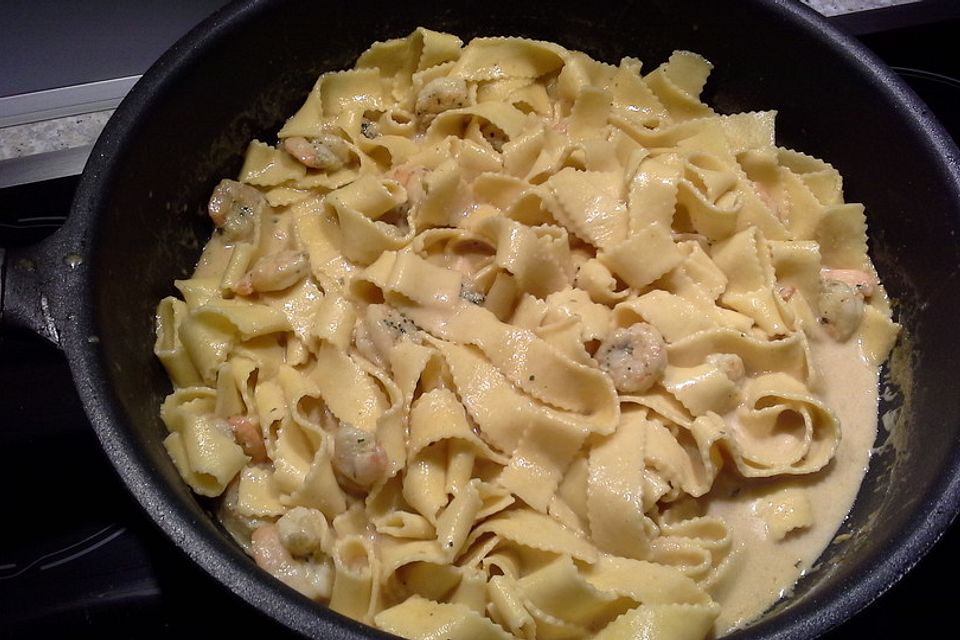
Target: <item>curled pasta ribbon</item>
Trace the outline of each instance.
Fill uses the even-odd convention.
[[[374,612],[379,610],[378,604],[379,594],[378,575],[379,563],[369,541],[363,536],[351,535],[339,539],[333,550],[333,559],[336,572],[329,607],[333,610],[356,619],[372,622]]]
[[[502,539],[529,549],[534,549],[564,555],[587,562],[597,561],[598,553],[597,549],[583,537],[561,525],[548,516],[528,510],[509,510],[487,520],[472,530],[467,542],[468,546],[485,534],[491,533]]]
[[[651,545],[651,560],[657,563],[674,567],[684,575],[694,579],[702,589],[707,589],[724,577],[732,547],[731,533],[726,523],[718,518],[701,516],[661,526],[661,535]]]
[[[656,535],[656,527],[646,515],[644,499],[644,465],[636,463],[643,458],[647,442],[647,424],[642,413],[625,414],[617,431],[592,448],[589,455],[587,489],[587,512],[592,538],[602,550],[616,555],[640,559],[647,557],[649,541]]]
[[[462,604],[434,602],[418,596],[412,596],[401,603],[379,613],[375,618],[376,625],[386,631],[402,637],[410,638],[433,637],[440,631],[451,640],[507,640],[513,637],[489,619]]]
[[[164,439],[163,444],[178,470],[187,482],[196,493],[206,496],[218,496],[225,490],[227,485],[246,463],[249,459],[221,422],[210,414],[188,414],[178,430],[171,433]]]
[[[817,471],[827,464],[832,457],[840,438],[839,422],[833,412],[812,396],[803,385],[785,374],[776,373],[757,377],[748,385],[744,407],[730,423],[732,438],[726,441],[732,452],[739,471],[747,477],[766,477],[778,474],[803,474]]]
[[[162,300],[158,307],[156,317],[156,339],[154,350],[176,387],[187,387],[197,385],[201,382],[201,377],[187,351],[179,335],[179,330],[185,316],[188,312],[186,303],[173,297],[167,297]]]
[[[775,272],[770,259],[770,252],[765,240],[754,227],[714,246],[712,258],[728,277],[728,285],[721,299],[724,304],[752,318],[756,324],[771,336],[785,335],[787,331],[774,295]]]
[[[472,80],[491,80],[501,78],[537,78],[560,68],[568,54],[567,50],[553,43],[516,38],[493,37],[495,38],[479,38],[471,41],[472,45],[461,57],[450,73]]]
[[[390,225],[379,220],[384,214],[396,208],[406,200],[406,193],[397,182],[390,180],[378,180],[368,176],[362,176],[349,184],[328,194],[325,200],[335,211],[342,231],[341,248],[345,257],[357,264],[370,264],[385,251],[395,250],[406,244],[413,236],[413,229]]]
[[[802,382],[808,382],[814,379],[816,374],[809,359],[805,336],[801,333],[795,333],[777,340],[763,340],[733,329],[723,328],[696,332],[668,346],[670,362],[677,366],[695,366],[706,361],[707,356],[712,353],[728,353],[735,354],[742,360],[747,376],[759,375],[771,371],[781,371]]]
[[[481,220],[476,227],[477,233],[491,240],[496,248],[496,265],[513,275],[521,290],[542,298],[566,287],[571,283],[573,270],[570,256],[566,230],[558,227],[529,227],[500,217]]]
[[[277,148],[254,139],[250,144],[246,152],[240,174],[241,181],[246,183],[264,187],[270,187],[293,181],[298,181],[306,176],[306,167],[288,154]]]
[[[599,640],[616,640],[641,637],[665,637],[687,639],[701,638],[708,634],[719,611],[719,605],[714,603],[706,605],[669,604],[637,607],[627,612],[593,637]]]
[[[212,385],[215,381],[217,368],[225,362],[230,352],[238,343],[271,334],[284,332],[290,328],[287,318],[281,313],[267,306],[231,300],[212,300],[181,320],[178,333],[184,350],[197,369],[205,383]]]
[[[547,184],[560,205],[558,213],[561,217],[559,221],[582,239],[601,249],[618,244],[626,239],[628,224],[626,206],[619,196],[621,176],[611,173],[577,171],[568,167],[550,177]]]
[[[712,115],[713,111],[698,99],[712,67],[710,63],[700,56],[690,52],[674,52],[667,61],[645,77],[648,85],[659,100],[667,109],[671,118],[677,121]]]

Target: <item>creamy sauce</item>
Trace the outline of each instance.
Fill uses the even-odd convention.
[[[876,435],[878,400],[878,369],[865,361],[855,338],[840,344],[824,334],[809,343],[821,375],[818,395],[836,414],[841,424],[842,436],[833,460],[827,467],[816,474],[745,480],[734,472],[721,473],[709,494],[704,497],[705,513],[724,519],[732,531],[733,547],[724,576],[709,592],[723,607],[714,627],[715,636],[727,634],[755,620],[780,599],[788,595],[796,582],[810,568],[833,539],[853,504],[866,471]],[[809,501],[814,519],[813,526],[795,530],[779,540],[770,535],[760,511],[767,498],[786,488],[802,489]],[[220,277],[227,267],[232,246],[215,234],[207,244],[198,263],[194,277]],[[460,271],[471,278],[478,254],[467,253],[438,263],[442,266]],[[282,240],[290,228],[274,221],[267,229],[267,243]],[[322,295],[311,285],[316,294],[307,298],[311,303]]]
[[[865,361],[855,338],[840,344],[824,334],[809,343],[821,373],[819,396],[836,414],[841,424],[842,436],[833,460],[826,468],[816,474],[745,480],[734,472],[722,472],[710,493],[704,499],[706,515],[718,516],[727,522],[733,534],[733,547],[724,576],[709,592],[723,607],[714,627],[714,634],[720,636],[752,622],[779,600],[789,594],[794,584],[810,568],[833,539],[853,504],[868,466],[870,454],[876,435],[878,399],[878,369]],[[778,540],[771,536],[760,512],[761,506],[769,496],[785,488],[801,488],[809,500],[814,520],[813,526],[795,530]],[[207,244],[197,266],[195,277],[220,277],[227,266],[232,246],[215,234]],[[467,254],[440,264],[472,276],[475,255]],[[290,230],[274,221],[267,242],[283,237]]]
[[[712,594],[723,607],[714,629],[716,635],[727,633],[755,619],[782,597],[788,595],[793,585],[814,563],[833,538],[853,504],[866,471],[876,434],[878,399],[878,369],[863,361],[856,339],[839,345],[828,338],[817,342],[811,341],[814,356],[821,370],[821,397],[836,413],[842,425],[842,437],[833,461],[821,472],[808,476],[754,481],[724,476],[719,479],[710,495],[723,497],[711,498],[706,513],[724,518],[733,531],[734,547],[727,579],[718,584]],[[773,540],[762,517],[756,512],[767,496],[785,487],[804,488],[813,512],[814,526],[793,531],[780,541]]]
[[[204,247],[203,251],[194,271],[193,278],[220,278],[227,267],[233,246],[224,242],[223,238],[218,234],[214,234]]]

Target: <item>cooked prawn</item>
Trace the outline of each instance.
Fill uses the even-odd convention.
[[[707,356],[706,362],[714,365],[732,381],[737,382],[743,379],[745,375],[745,366],[741,357],[736,354],[730,353],[715,353]]]
[[[255,219],[262,209],[269,206],[263,194],[254,187],[232,180],[224,179],[215,188],[208,202],[208,214],[217,228],[221,229],[228,239],[234,241],[245,240],[252,234]]]
[[[439,114],[445,111],[466,106],[468,101],[468,94],[466,82],[462,78],[442,77],[430,81],[419,91],[415,104],[415,112],[421,122],[421,126],[426,127]]]
[[[353,483],[363,488],[369,488],[384,476],[387,467],[388,459],[383,447],[378,443],[375,435],[367,432],[341,421],[334,437],[334,446],[333,465],[336,471]]]
[[[285,150],[302,164],[308,167],[328,171],[335,171],[342,168],[350,163],[353,157],[352,151],[346,141],[339,136],[332,133],[324,132],[313,138],[308,138],[297,136],[284,139],[283,144]]]
[[[267,461],[267,454],[264,441],[257,421],[249,416],[235,415],[227,419],[237,442],[241,447],[246,455],[248,455],[253,463],[261,463]]]
[[[878,284],[876,278],[872,275],[862,270],[822,268],[820,274],[822,281],[837,281],[842,282],[855,289],[855,291],[865,298],[871,297]]]
[[[289,288],[298,282],[309,273],[309,262],[305,253],[298,251],[287,250],[274,254],[264,256],[257,260],[252,269],[239,281],[234,289],[239,295],[248,296],[256,292],[280,291]]]
[[[618,328],[601,343],[595,355],[600,367],[610,375],[617,390],[626,393],[641,393],[651,388],[661,377],[667,365],[667,355],[665,342],[657,329],[648,323],[638,322],[627,328]]]
[[[386,173],[386,177],[397,181],[403,186],[407,194],[407,201],[406,206],[411,207],[415,204],[423,199],[426,194],[426,188],[424,182],[426,177],[429,172],[425,167],[417,165],[402,164],[392,168]]]
[[[864,312],[864,298],[856,288],[843,281],[832,279],[823,281],[818,301],[820,312],[820,323],[828,334],[838,341],[844,341],[851,337],[861,323]]]

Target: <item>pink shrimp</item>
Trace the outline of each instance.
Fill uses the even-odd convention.
[[[250,456],[252,462],[257,463],[261,463],[267,461],[267,454],[265,444],[260,431],[257,421],[251,417],[239,415],[230,416],[227,421],[234,433],[236,439],[246,455]]]
[[[328,171],[336,171],[350,163],[353,158],[353,153],[345,140],[336,134],[325,132],[314,138],[307,138],[298,136],[286,138],[283,143],[284,149],[302,164],[308,167]]]
[[[862,270],[848,269],[834,269],[825,267],[820,270],[821,279],[825,281],[837,281],[845,283],[865,298],[871,297],[878,283],[874,276]]]
[[[826,332],[837,341],[843,342],[850,338],[856,331],[860,325],[864,314],[864,299],[857,289],[843,281],[831,279],[823,281],[818,301],[818,305],[820,312],[819,322]]]
[[[388,458],[382,446],[378,443],[374,434],[366,432],[341,421],[334,438],[334,453],[333,460],[334,468],[343,476],[360,487],[371,487],[386,474]]]
[[[643,322],[638,322],[627,328],[618,328],[604,339],[594,356],[600,365],[611,377],[617,390],[626,393],[642,393],[652,387],[662,376],[667,364],[667,352],[663,338],[657,329],[651,325]]]
[[[220,182],[214,190],[208,203],[208,213],[217,228],[221,229],[230,240],[242,240],[248,238],[253,231],[255,219],[262,209],[269,206],[263,194],[254,187],[232,180],[225,179]]]
[[[289,288],[305,277],[309,272],[309,262],[305,252],[287,250],[261,257],[244,277],[240,279],[234,288],[235,292],[242,296],[249,296],[256,292],[264,292],[279,291]]]
[[[462,108],[468,104],[469,98],[466,82],[462,78],[448,77],[440,77],[432,80],[425,85],[418,94],[415,105],[415,111],[423,128],[427,127],[438,114],[451,109]]]
[[[408,196],[408,204],[411,206],[422,199],[426,194],[426,190],[424,186],[424,182],[429,170],[422,166],[416,165],[402,164],[393,168],[387,172],[386,177],[393,179],[400,183],[406,191]]]

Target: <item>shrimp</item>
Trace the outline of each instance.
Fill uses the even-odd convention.
[[[279,525],[270,522],[259,527],[251,534],[251,553],[258,566],[292,588],[312,599],[328,598],[332,591],[333,572],[329,561],[323,562],[297,561],[282,542]]]
[[[238,241],[247,239],[252,235],[255,219],[265,207],[269,207],[263,194],[254,187],[232,180],[224,179],[215,188],[208,203],[208,214],[217,228],[222,230],[224,234],[229,240]]]
[[[424,181],[428,171],[425,167],[406,164],[402,164],[393,168],[386,173],[386,177],[393,179],[400,183],[404,188],[407,193],[407,206],[410,207],[422,200],[426,194],[426,187]]]
[[[287,250],[274,254],[264,256],[257,260],[252,269],[237,283],[235,290],[239,295],[248,296],[256,292],[280,291],[289,288],[305,277],[309,272],[309,262],[305,253],[298,251]]]
[[[872,275],[864,271],[851,269],[841,269],[821,268],[820,273],[821,279],[825,281],[837,281],[842,282],[855,289],[855,291],[865,298],[871,297],[878,284],[876,278]]]
[[[706,362],[715,366],[734,383],[738,382],[744,378],[745,374],[745,368],[742,358],[736,354],[728,353],[715,353],[707,356]]]
[[[257,463],[267,462],[267,454],[264,441],[257,422],[254,418],[240,415],[234,415],[227,419],[236,439],[246,455],[250,457],[252,462]]]
[[[855,287],[839,280],[827,280],[823,282],[818,300],[820,315],[819,321],[829,335],[836,340],[842,342],[850,338],[860,325],[864,312],[864,298]]]
[[[291,509],[278,519],[277,524],[279,537],[285,548],[289,550],[292,555],[304,558],[310,557],[330,546],[330,534],[328,525],[323,513],[315,509],[298,506]]]
[[[385,475],[388,461],[386,453],[374,435],[341,421],[334,437],[334,446],[333,465],[336,471],[354,484],[362,488],[368,488],[372,486]]]
[[[652,325],[639,321],[628,328],[618,328],[601,343],[595,356],[600,365],[611,377],[617,390],[626,393],[640,393],[649,389],[660,379],[667,365],[666,345],[659,331]]]
[[[820,311],[820,322],[827,333],[837,341],[844,341],[851,337],[860,325],[864,313],[865,299],[873,295],[878,284],[874,276],[861,270],[822,268],[820,272],[821,280],[821,290],[818,300]]]
[[[286,138],[283,142],[284,149],[292,156],[305,166],[330,172],[338,170],[349,164],[353,157],[351,149],[345,140],[339,136],[332,133],[325,132],[313,138],[308,138],[297,136]]]
[[[426,127],[439,114],[445,111],[466,106],[468,99],[468,93],[466,83],[462,78],[442,77],[430,81],[419,91],[415,104],[415,112],[420,120],[422,126]]]

